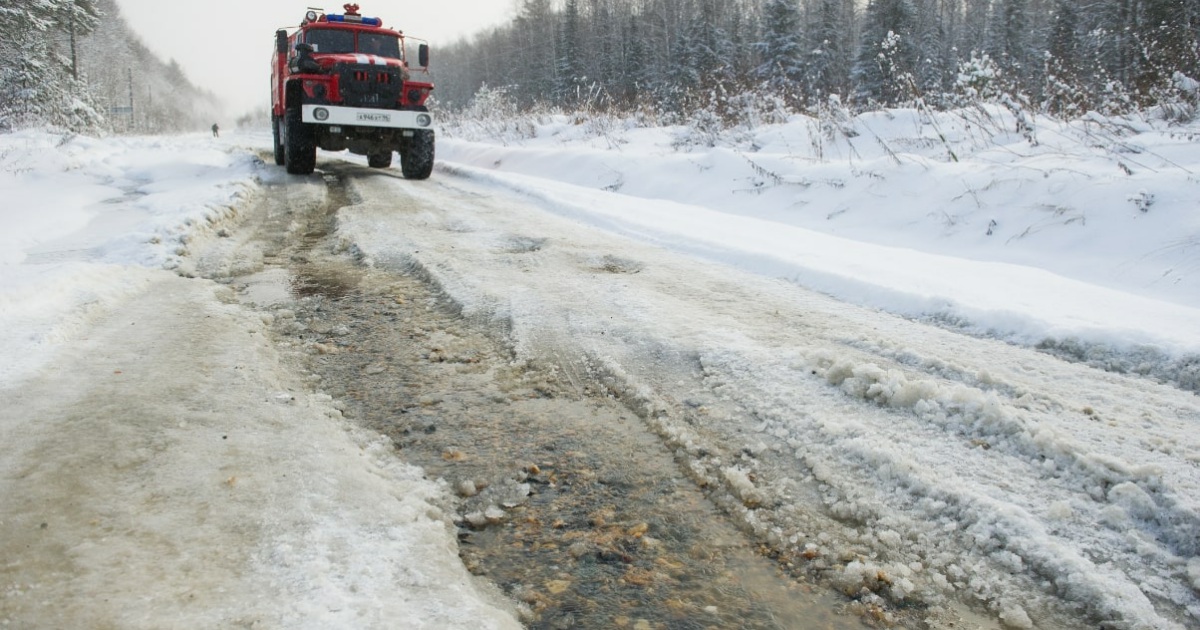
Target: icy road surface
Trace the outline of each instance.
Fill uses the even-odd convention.
[[[146,286],[91,326],[87,335],[19,389],[4,391],[0,415],[0,509],[0,628],[179,628],[452,628],[469,618],[475,627],[499,630],[520,627],[505,611],[487,603],[457,559],[441,512],[442,490],[423,479],[421,470],[397,462],[384,442],[345,423],[327,396],[309,394],[270,343],[262,318],[235,305],[232,291],[205,281],[184,279],[162,271],[145,271]]]
[[[811,614],[809,603],[911,628],[1189,628],[1198,626],[1197,493],[1197,396],[1141,379],[1104,373],[1024,348],[898,319],[797,288],[809,283],[852,300],[881,264],[869,244],[839,253],[837,240],[810,234],[799,248],[790,227],[720,218],[679,198],[670,203],[546,181],[532,165],[522,175],[482,169],[497,160],[445,163],[433,179],[417,183],[325,155],[318,176],[290,177],[221,138],[60,138],[33,133],[5,136],[0,183],[11,203],[1,239],[0,492],[0,626],[13,627],[511,628],[720,626],[765,628],[857,625],[859,617]],[[1168,339],[1184,355],[1197,330],[1183,302],[1109,311],[1073,283],[1050,290],[1072,331],[1099,326],[1099,340]],[[1050,285],[1009,277],[994,265],[976,297],[1009,297],[996,286],[1038,290]],[[915,265],[894,257],[886,290],[912,297]],[[965,322],[1003,329],[1009,311],[973,301]],[[774,267],[778,252],[742,247],[765,232],[802,258]],[[1187,203],[1164,196],[1149,218],[1186,214]],[[1145,243],[1189,228],[1156,229],[1138,217]],[[1130,354],[1113,358],[1131,372],[1154,358]],[[953,265],[959,280],[977,280],[980,267]],[[1187,356],[1164,380],[1188,375]],[[558,156],[572,174],[588,169]],[[659,181],[649,160],[635,166]]]
[[[444,171],[427,182],[408,182],[381,171],[349,182],[356,203],[338,212],[338,238],[374,269],[422,274],[460,307],[464,318],[506,333],[518,360],[553,365],[580,387],[603,382],[672,448],[696,483],[711,490],[716,502],[785,557],[855,598],[901,608],[969,603],[1010,627],[1194,628],[1200,619],[1200,430],[1200,398],[1170,387],[1061,361],[1029,349],[968,336],[834,301],[783,281],[750,275],[578,222],[576,207],[556,205]]]

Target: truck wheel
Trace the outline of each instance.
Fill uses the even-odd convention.
[[[273,135],[274,157],[276,165],[285,165],[285,152],[281,137],[281,118],[276,116],[272,116],[271,122],[273,130]]]
[[[287,172],[291,174],[307,175],[312,173],[315,167],[316,147],[312,128],[301,121],[301,111],[297,108],[288,108],[285,114],[284,152]]]
[[[407,179],[421,180],[426,179],[431,175],[434,163],[435,144],[433,130],[418,130],[406,144],[401,156],[402,175]]]
[[[368,154],[368,165],[372,168],[387,168],[391,166],[393,156],[391,150],[386,153]]]

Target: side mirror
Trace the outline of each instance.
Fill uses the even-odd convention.
[[[288,52],[288,38],[286,30],[281,29],[276,32],[276,45],[277,53],[281,55],[286,55]]]
[[[419,45],[418,52],[418,65],[426,69],[429,65],[429,45],[423,43]]]
[[[311,57],[311,53],[316,49],[313,45],[306,43],[297,44],[295,48],[297,52],[296,61],[297,69],[303,73],[314,73],[320,71],[320,67],[316,60]]]

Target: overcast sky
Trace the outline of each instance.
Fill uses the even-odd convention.
[[[117,0],[126,20],[147,46],[165,61],[176,59],[194,84],[218,94],[227,104],[231,118],[254,108],[269,106],[269,64],[275,32],[279,27],[297,27],[309,6],[320,6],[332,13],[342,13],[342,3],[321,3],[310,0],[209,0],[203,2],[164,2],[160,0]],[[382,18],[385,27],[403,30],[406,34],[427,39],[433,48],[432,65],[437,66],[437,48],[507,21],[515,12],[514,0],[440,0],[436,2],[402,2],[379,0],[358,0],[363,15]],[[221,121],[232,126],[234,120]]]

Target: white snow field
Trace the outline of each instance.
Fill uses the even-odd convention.
[[[622,120],[547,118],[533,125],[455,125],[438,137],[439,168],[427,183],[379,176],[352,183],[363,202],[339,212],[339,236],[378,267],[418,266],[470,315],[509,327],[518,355],[531,361],[564,350],[641,412],[705,485],[727,488],[726,507],[757,533],[811,561],[815,571],[860,596],[944,607],[958,600],[979,604],[1008,627],[1186,628],[1200,625],[1200,200],[1200,129],[1143,120],[1037,121],[1033,142],[997,109],[930,116],[910,110],[821,119],[799,118],[716,137],[689,127],[643,129]],[[53,621],[106,612],[131,627],[155,627],[169,613],[200,621],[261,619],[271,627],[388,627],[388,615],[409,614],[410,627],[515,627],[516,621],[462,571],[442,507],[445,489],[373,446],[373,438],[344,425],[331,402],[292,381],[262,334],[266,324],[235,306],[217,284],[176,278],[252,204],[266,182],[291,182],[254,156],[271,142],[264,134],[97,140],[24,131],[0,139],[0,342],[6,360],[1,368],[4,530],[7,559],[0,621]],[[98,423],[86,412],[128,398],[134,405],[122,422]],[[110,608],[87,608],[111,590]],[[321,153],[321,161],[357,158]]]

